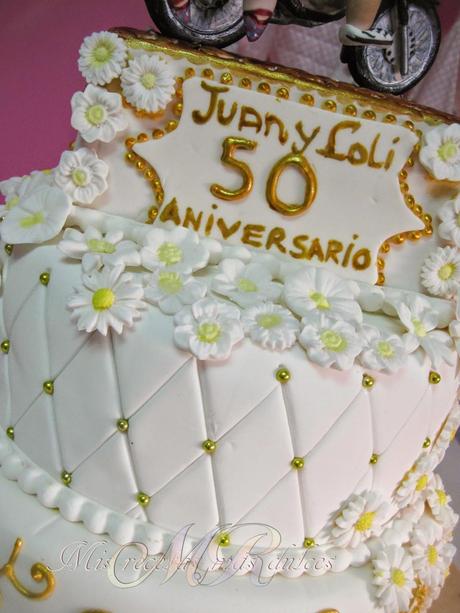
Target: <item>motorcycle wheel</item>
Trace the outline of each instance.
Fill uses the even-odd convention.
[[[395,44],[390,48],[383,49],[376,46],[356,47],[345,47],[345,60],[355,81],[360,85],[380,92],[398,95],[402,94],[414,87],[426,74],[430,69],[438,53],[441,36],[441,28],[438,15],[434,7],[423,2],[412,2],[409,6],[409,21],[408,25],[409,47],[409,62],[407,75],[401,75],[397,70]],[[392,25],[391,8],[387,8],[378,15],[373,27],[389,31],[393,30]]]
[[[187,41],[194,44],[212,46],[222,48],[240,40],[246,34],[242,16],[242,0],[218,0],[214,2],[215,8],[205,8],[211,3],[204,0],[191,0],[190,11],[190,20],[187,22],[181,19],[170,6],[168,0],[145,0],[148,11],[153,21],[163,35]]]

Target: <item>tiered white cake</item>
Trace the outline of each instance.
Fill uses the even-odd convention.
[[[2,251],[0,390],[0,508],[5,519],[0,536],[0,587],[7,611],[81,612],[89,610],[154,612],[243,612],[348,613],[426,611],[442,587],[455,548],[449,543],[457,519],[436,470],[460,421],[456,397],[460,326],[456,304],[460,278],[460,127],[452,117],[276,66],[258,65],[220,52],[196,50],[129,30],[88,36],[80,51],[79,66],[89,85],[72,97],[72,124],[79,134],[71,150],[64,152],[56,168],[0,183],[6,202],[0,227]]]

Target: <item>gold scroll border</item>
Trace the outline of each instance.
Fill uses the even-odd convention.
[[[298,89],[307,90],[316,89],[321,96],[334,94],[344,102],[343,114],[355,117],[359,114],[356,105],[349,101],[369,104],[369,97],[375,107],[375,100],[386,103],[376,111],[401,110],[415,119],[432,125],[444,121],[455,121],[455,117],[441,113],[437,114],[423,107],[409,107],[403,103],[396,102],[386,96],[344,84],[337,88],[337,82],[284,68],[287,73],[277,72],[278,68],[255,64],[241,58],[236,58],[218,50],[208,50],[208,54],[199,50],[177,47],[176,43],[163,39],[147,40],[131,36],[131,31],[119,30],[119,34],[125,37],[127,46],[131,48],[165,53],[177,59],[186,59],[195,65],[210,64],[219,69],[226,68],[225,72],[221,74],[220,82],[229,85],[236,85],[245,89],[252,89],[252,79],[242,75],[249,73],[259,78],[263,76],[272,81],[279,81],[295,85]],[[393,245],[402,245],[406,240],[415,241],[433,234],[432,217],[423,210],[422,204],[416,202],[407,182],[409,169],[414,166],[414,158],[420,149],[423,133],[416,129],[413,121],[400,118],[392,113],[387,113],[383,119],[383,123],[397,124],[416,133],[419,139],[404,168],[399,174],[400,191],[407,207],[423,222],[425,227],[421,230],[406,231],[387,238],[378,249],[377,266],[378,276],[376,285],[385,284],[385,258]],[[136,167],[150,183],[154,191],[157,205],[150,207],[146,223],[153,224],[164,201],[164,192],[160,178],[154,167],[131,149],[136,143],[150,140],[149,135],[144,132],[125,140],[127,150],[126,159]],[[195,68],[190,67],[185,70],[183,77],[176,78],[176,100],[173,107],[173,114],[178,118],[167,122],[163,126],[152,131],[152,138],[157,139],[176,129],[182,112],[182,87],[184,80],[197,75]],[[309,93],[304,93],[298,102],[336,113],[339,107],[334,99],[325,99],[320,108],[316,103],[315,97]],[[124,105],[131,108],[138,116],[160,119],[164,112],[153,115],[134,109],[124,98]],[[257,86],[257,91],[267,94],[273,94],[270,82],[260,81]],[[290,90],[282,86],[277,89],[276,96],[282,99],[290,99]],[[377,120],[376,112],[372,109],[365,109],[360,115],[367,120]],[[202,77],[212,81],[215,77],[212,68],[207,67],[200,72]]]

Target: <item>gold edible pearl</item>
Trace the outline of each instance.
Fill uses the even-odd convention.
[[[117,428],[120,432],[125,433],[128,431],[129,427],[129,422],[127,419],[121,418],[117,421]]]
[[[362,386],[367,389],[369,389],[373,387],[375,383],[375,381],[373,377],[367,374],[363,374],[362,381]]]
[[[441,380],[441,375],[438,373],[434,371],[430,371],[429,376],[429,382],[432,384],[439,384]]]
[[[363,117],[369,120],[375,120],[376,118],[376,113],[372,110],[365,110],[362,115]]]
[[[7,436],[12,440],[14,440],[14,427],[11,426],[7,428],[6,431]]]
[[[423,448],[427,449],[428,448],[431,446],[431,439],[428,437],[426,437],[423,443]]]
[[[303,542],[303,547],[309,549],[307,548],[312,548],[316,546],[316,543],[314,538],[306,537]]]
[[[202,447],[205,452],[209,454],[213,454],[216,450],[217,446],[216,442],[209,439],[208,439],[202,443]]]
[[[313,106],[315,104],[315,100],[313,96],[310,94],[305,94],[301,96],[300,101],[303,104],[305,104],[309,106]]]
[[[7,354],[9,353],[10,347],[10,343],[9,339],[4,339],[6,340],[3,340],[0,346],[2,353]]]
[[[289,97],[289,91],[287,88],[283,87],[282,87],[277,90],[277,96],[283,99],[288,99]]]
[[[68,486],[71,484],[72,480],[72,474],[64,470],[61,474],[61,479],[64,484],[64,485]]]
[[[222,533],[217,535],[216,540],[220,547],[228,547],[231,543],[230,539],[230,535],[227,533]]]
[[[228,72],[226,72],[222,74],[220,79],[221,83],[226,84],[231,84],[233,81],[232,75]]]
[[[212,70],[213,69],[207,68],[202,71],[202,76],[205,78],[209,79],[213,79],[214,78],[214,74]]]
[[[4,247],[4,249],[7,255],[10,256],[12,254],[13,250],[13,245],[11,244],[6,244]]]
[[[45,286],[49,286],[48,285],[50,281],[50,273],[48,272],[44,272],[40,274],[39,279],[40,283]]]
[[[337,110],[337,105],[335,101],[330,99],[328,100],[326,100],[323,104],[323,108],[326,110],[334,112]]]
[[[43,390],[46,394],[51,395],[53,395],[54,391],[54,383],[52,380],[48,380],[43,383]]]
[[[252,84],[250,79],[248,78],[242,78],[239,83],[240,87],[247,88],[251,88]]]
[[[378,454],[374,453],[373,453],[370,459],[370,464],[374,465],[378,463],[379,458]]]
[[[356,116],[357,114],[357,109],[355,105],[351,104],[350,104],[346,106],[344,110],[345,114],[353,116]]]
[[[291,460],[291,465],[294,469],[299,470],[303,469],[304,467],[304,459],[301,457],[294,457],[292,461]]]
[[[283,383],[283,384],[288,382],[291,378],[291,374],[289,370],[288,369],[284,367],[280,367],[276,372],[275,376],[278,382]]]
[[[143,492],[139,492],[137,496],[137,501],[141,506],[146,507],[150,502],[150,496],[149,496]]]
[[[159,213],[158,207],[154,206],[150,208],[148,212],[148,220],[152,223],[155,221]]]
[[[265,82],[260,82],[257,89],[262,93],[269,94],[271,90],[271,88],[269,84]]]

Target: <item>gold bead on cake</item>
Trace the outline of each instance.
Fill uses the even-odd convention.
[[[48,380],[43,383],[43,390],[46,394],[51,395],[53,395],[54,391],[54,383],[52,380]]]
[[[62,481],[64,485],[68,486],[71,484],[72,480],[72,474],[69,472],[65,470],[61,472],[61,481]]]
[[[140,506],[145,507],[150,503],[150,496],[143,492],[139,492],[137,496],[137,502],[138,502]]]
[[[117,429],[122,433],[126,433],[129,429],[129,422],[127,419],[121,418],[117,421]]]
[[[209,454],[213,454],[216,450],[217,448],[217,444],[216,442],[211,440],[212,439],[207,439],[202,443],[202,447],[205,452]]]
[[[283,383],[283,384],[288,382],[291,378],[291,374],[289,370],[285,367],[280,367],[276,372],[275,376],[278,382]]]
[[[316,545],[315,539],[310,537],[306,537],[303,542],[303,547],[306,548],[306,549],[315,547]]]
[[[6,340],[3,340],[0,346],[2,353],[7,354],[9,353],[10,347],[10,343],[9,339],[4,339]]]
[[[4,247],[4,249],[7,255],[10,256],[12,254],[13,250],[13,245],[11,244],[6,244]]]
[[[441,380],[441,375],[435,371],[430,371],[429,376],[429,382],[432,384],[439,384]]]
[[[294,457],[292,461],[291,460],[291,465],[294,469],[298,470],[302,470],[304,467],[304,459],[301,457]]]
[[[7,436],[12,440],[14,440],[14,435],[15,437],[14,431],[14,427],[11,426],[7,428],[6,431]]]
[[[48,285],[50,281],[50,273],[48,272],[44,272],[40,274],[39,279],[40,283],[45,286],[49,286]]]
[[[379,455],[375,453],[373,453],[370,459],[370,464],[374,465],[377,464],[377,463],[379,459]]]
[[[426,449],[430,447],[431,445],[431,439],[428,437],[426,437],[423,443],[423,448]]]
[[[363,374],[362,381],[362,386],[365,388],[369,389],[373,387],[375,383],[375,381],[373,377],[367,374]]]

